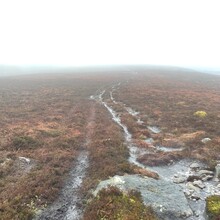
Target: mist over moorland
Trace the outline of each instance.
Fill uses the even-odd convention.
[[[182,67],[174,66],[152,65],[107,65],[77,66],[43,65],[1,65],[0,63],[0,77],[15,76],[35,74],[50,74],[83,73],[89,73],[91,74],[101,72],[106,72],[104,73],[111,71],[115,72],[120,71],[120,72],[135,71],[143,69],[150,69],[155,70],[160,69],[177,72],[183,72],[187,73],[198,72],[215,75],[220,75],[220,68],[204,67]]]

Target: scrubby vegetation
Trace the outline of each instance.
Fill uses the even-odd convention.
[[[12,141],[12,148],[17,149],[15,150],[24,149],[30,149],[35,148],[40,145],[39,141],[35,140],[33,137],[29,136],[16,136],[18,137],[14,137]]]
[[[162,164],[166,159],[168,164],[170,160],[177,160],[183,157],[189,157],[201,160],[213,167],[220,158],[220,141],[219,137],[220,117],[219,113],[220,99],[220,92],[219,88],[220,80],[220,76],[212,76],[194,72],[187,72],[175,70],[147,69],[141,68],[137,69],[138,73],[136,77],[131,79],[127,84],[122,84],[119,89],[114,91],[115,100],[126,105],[139,112],[139,116],[144,123],[145,126],[135,123],[136,119],[130,115],[124,109],[122,117],[123,122],[128,126],[129,130],[133,135],[137,144],[141,147],[148,147],[142,139],[151,138],[155,140],[155,145],[171,147],[184,147],[185,149],[182,154],[170,153],[159,155],[154,161],[151,157],[150,162],[148,156],[142,156],[141,161],[147,164]],[[162,130],[161,134],[157,134],[149,133],[146,125],[157,126]],[[203,138],[209,138],[212,140],[204,144],[202,141]]]
[[[185,147],[183,152],[157,152],[152,157],[142,155],[139,159],[143,163],[152,165],[165,164],[173,160],[189,157],[202,160],[214,167],[220,155],[220,119],[219,110],[220,102],[219,77],[204,75],[198,73],[163,71],[137,68],[138,74],[134,76],[131,72],[123,70],[106,71],[95,73],[75,73],[51,75],[39,75],[1,78],[0,85],[0,219],[31,219],[37,211],[56,200],[62,187],[68,178],[70,169],[73,168],[80,151],[88,144],[89,158],[89,166],[80,192],[84,200],[84,206],[91,197],[91,192],[101,180],[106,179],[110,176],[136,173],[158,178],[156,174],[139,168],[128,162],[129,153],[124,141],[123,130],[113,122],[109,113],[103,106],[93,100],[89,99],[90,95],[97,94],[100,88],[111,89],[113,85],[122,82],[120,86],[112,93],[118,104],[113,103],[108,93],[105,94],[105,99],[121,116],[122,121],[133,135],[133,142],[138,146],[145,149],[149,148],[150,144],[145,142],[146,138],[152,137],[157,145],[172,147]],[[150,209],[144,207],[139,196],[135,192],[124,195],[114,189],[100,192],[100,196],[91,201],[86,209],[85,219],[89,219],[89,216],[95,216],[99,219],[109,213],[122,219],[141,219],[147,216],[153,220]],[[124,104],[139,112],[138,116],[145,124],[137,124],[137,119],[126,111]],[[161,127],[162,133],[156,134],[151,133],[146,125]],[[206,112],[205,117],[193,114],[199,111]],[[204,138],[210,138],[210,142],[204,143],[200,140]],[[133,214],[131,218],[127,215],[132,209]],[[112,200],[112,206],[105,205]],[[105,211],[97,214],[98,209]],[[115,211],[111,207],[119,207]],[[136,200],[135,205],[130,201]]]
[[[120,190],[114,187],[110,187],[106,189],[102,189],[90,204],[88,205],[84,215],[84,220],[91,220],[95,219],[100,220],[152,220],[157,220],[150,207],[146,207],[142,202],[141,197],[138,193],[133,191],[126,193],[121,192]]]
[[[68,177],[69,169],[73,167],[78,154],[83,147],[86,139],[86,128],[90,115],[91,107],[93,102],[89,100],[89,96],[94,93],[104,83],[112,82],[115,77],[110,78],[101,76],[92,76],[84,72],[83,76],[74,73],[72,74],[50,75],[44,76],[42,75],[24,76],[5,78],[1,78],[0,85],[0,156],[0,219],[4,220],[13,219],[30,219],[35,213],[38,210],[54,201],[58,196],[60,190]],[[107,171],[105,175],[110,175]],[[101,178],[97,175],[97,179]]]

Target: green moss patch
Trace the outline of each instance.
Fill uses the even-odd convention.
[[[216,195],[212,195],[214,196],[209,196],[206,201],[206,205],[207,213],[211,220],[216,220],[220,219],[220,196]]]
[[[13,148],[18,149],[16,150],[23,149],[32,149],[38,147],[40,144],[40,142],[32,137],[30,136],[16,136],[18,137],[14,137],[12,143]]]

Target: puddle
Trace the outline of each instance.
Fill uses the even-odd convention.
[[[125,108],[129,114],[135,117],[140,113],[136,111],[129,107],[125,107]]]
[[[154,147],[156,148],[156,150],[164,152],[172,152],[181,151],[185,148],[175,148],[167,147],[159,146]]]
[[[161,131],[158,127],[154,126],[147,126],[148,129],[152,132],[156,134],[160,133]]]
[[[154,140],[153,138],[147,138],[145,141],[145,143],[152,145],[152,147],[158,151],[167,152],[172,152],[181,151],[185,149],[183,148],[170,147],[160,146],[153,146]]]
[[[117,104],[117,103],[113,97],[112,90],[110,93],[110,97],[113,103],[116,104]]]

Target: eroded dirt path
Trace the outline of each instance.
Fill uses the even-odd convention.
[[[83,214],[82,205],[82,199],[79,193],[80,188],[84,178],[86,174],[86,171],[89,165],[88,150],[92,137],[93,133],[93,129],[95,122],[96,112],[94,103],[91,103],[90,113],[88,118],[88,122],[86,128],[86,135],[85,142],[81,148],[81,151],[78,156],[70,173],[69,179],[63,189],[60,195],[56,201],[39,215],[36,219],[39,220],[78,220],[82,218],[82,212]]]

